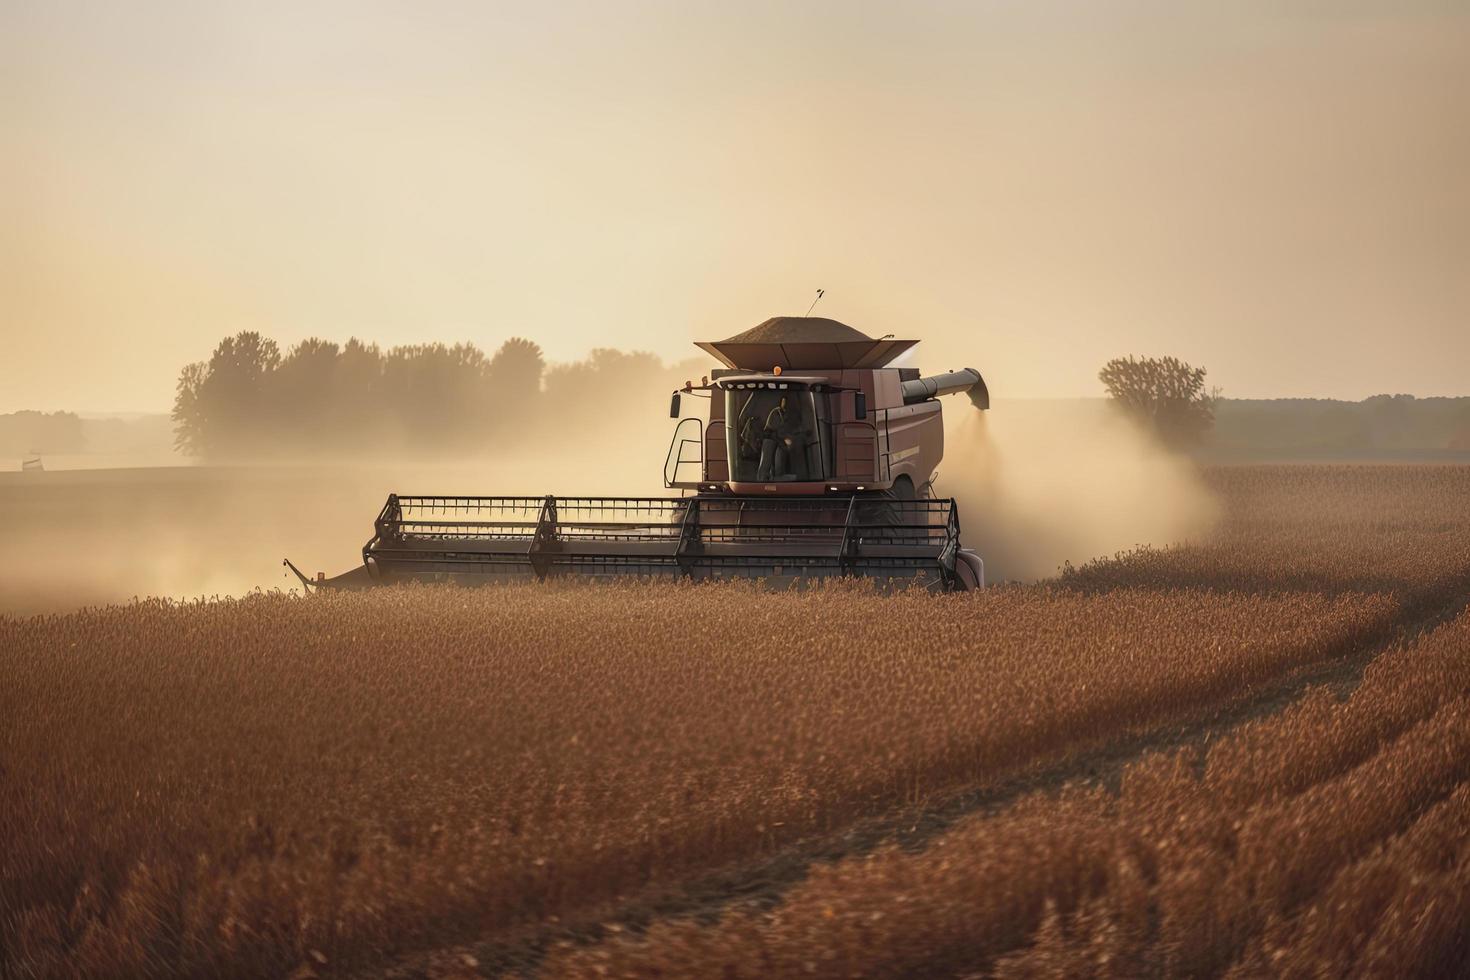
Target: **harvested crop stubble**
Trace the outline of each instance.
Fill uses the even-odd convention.
[[[1434,603],[1463,592],[1470,577],[1470,521],[1465,502],[1470,499],[1470,466],[1221,466],[1206,470],[1206,481],[1224,505],[1224,514],[1209,542],[1164,550],[1143,549],[1114,560],[1095,561],[1064,577],[1069,587],[1091,589],[1116,587],[1201,588],[1249,591],[1380,591],[1393,593],[1407,603]]]
[[[731,913],[713,927],[686,921],[657,924],[641,940],[619,939],[588,950],[564,949],[547,963],[543,976],[945,976],[980,970],[1006,976],[1272,975],[1341,976],[1353,971],[1394,976],[1464,976],[1470,957],[1470,612],[1413,645],[1381,656],[1346,703],[1315,693],[1279,716],[1256,722],[1207,750],[1154,755],[1129,768],[1117,797],[1098,789],[1034,795],[993,817],[971,819],[916,855],[893,849],[819,869],[769,914]]]
[[[1385,595],[1281,596],[1119,590],[1102,596],[1038,587],[964,596],[879,596],[855,586],[775,595],[739,586],[699,587],[636,584],[598,588],[522,586],[473,591],[423,587],[300,599],[274,595],[182,605],[154,601],[45,619],[0,620],[6,686],[0,687],[0,840],[0,942],[6,970],[25,972],[257,973],[290,970],[314,951],[335,965],[362,963],[424,944],[596,911],[597,905],[908,801],[986,782],[1124,731],[1163,723],[1302,662],[1318,660],[1385,628],[1398,606]]]

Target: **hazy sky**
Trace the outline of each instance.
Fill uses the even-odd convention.
[[[166,409],[180,365],[205,357],[224,333],[258,328],[287,346],[308,335],[395,343],[470,340],[489,349],[519,333],[566,360],[599,345],[651,349],[673,360],[773,314],[803,312],[817,286],[829,291],[818,311],[874,333],[921,337],[920,367],[980,367],[998,397],[1096,394],[1098,366],[1116,353],[1171,353],[1208,367],[1211,380],[1233,396],[1470,393],[1470,7],[1460,1],[964,2],[241,3],[0,1],[0,408]]]

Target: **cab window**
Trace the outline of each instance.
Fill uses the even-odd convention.
[[[813,394],[808,387],[775,382],[751,382],[726,388],[726,426],[731,479],[738,482],[796,482],[824,479],[822,456]]]

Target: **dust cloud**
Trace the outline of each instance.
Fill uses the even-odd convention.
[[[616,387],[597,401],[542,406],[542,418],[519,417],[535,431],[514,448],[490,449],[437,458],[379,455],[358,460],[0,474],[0,504],[10,521],[0,565],[0,614],[27,615],[155,596],[187,598],[300,586],[280,564],[288,556],[307,574],[336,574],[356,566],[387,494],[663,496],[662,469],[675,424],[668,416],[668,386]],[[1208,534],[1217,509],[1190,462],[1164,453],[1100,401],[998,401],[990,414],[972,412],[962,397],[944,398],[948,440],[935,491],[959,499],[964,542],[983,556],[991,582],[1052,576],[1067,560],[1075,564],[1143,544],[1164,545]],[[686,397],[685,416],[705,415],[708,407]]]
[[[302,457],[247,464],[124,468],[0,473],[0,502],[9,526],[0,551],[0,615],[44,614],[153,596],[181,599],[244,594],[254,589],[301,588],[281,563],[288,556],[308,575],[341,573],[361,563],[361,550],[388,495],[665,495],[661,476],[674,425],[668,416],[671,383],[613,387],[595,401],[548,397],[537,410],[506,418],[513,447],[421,456],[380,452],[352,460],[323,451],[313,460]]]
[[[1162,546],[1203,538],[1219,518],[1219,505],[1204,484],[1193,460],[1164,451],[1152,438],[1102,400],[996,401],[988,414],[969,410],[957,399],[947,399],[946,453],[933,488],[937,494],[958,499],[963,541],[983,557],[989,582],[1034,580],[1057,574],[1065,562],[1075,565],[1143,545]]]
[[[0,562],[0,615],[41,614],[153,596],[181,599],[243,594],[254,589],[300,588],[281,563],[288,556],[308,575],[341,573],[360,563],[362,548],[389,493],[449,495],[652,495],[665,493],[660,480],[668,431],[656,447],[651,432],[629,428],[608,439],[570,440],[560,451],[428,461],[137,468],[0,474],[0,502],[11,521]]]

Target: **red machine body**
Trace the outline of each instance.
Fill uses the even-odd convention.
[[[725,341],[698,344],[726,366],[674,393],[671,415],[678,421],[665,466],[665,485],[682,492],[679,497],[518,497],[389,495],[362,553],[362,565],[332,578],[309,579],[287,561],[306,589],[363,587],[407,581],[477,584],[525,578],[640,576],[694,580],[757,579],[777,588],[829,577],[865,577],[889,586],[967,590],[984,586],[983,562],[961,544],[957,505],[931,495],[933,476],[944,451],[939,395],[966,391],[976,408],[989,408],[985,383],[972,369],[924,377],[915,369],[889,365],[915,341],[871,338],[831,319],[778,317]],[[695,398],[709,398],[708,413],[684,416]]]
[[[945,448],[939,395],[966,391],[976,408],[988,409],[988,392],[979,372],[969,369],[923,378],[917,368],[888,366],[918,342],[910,340],[874,339],[826,318],[776,318],[730,340],[698,344],[727,365],[702,382],[675,393],[674,415],[682,415],[680,394],[709,396],[708,419],[681,419],[664,472],[668,487],[743,496],[839,494],[885,492],[901,500],[926,497]]]

